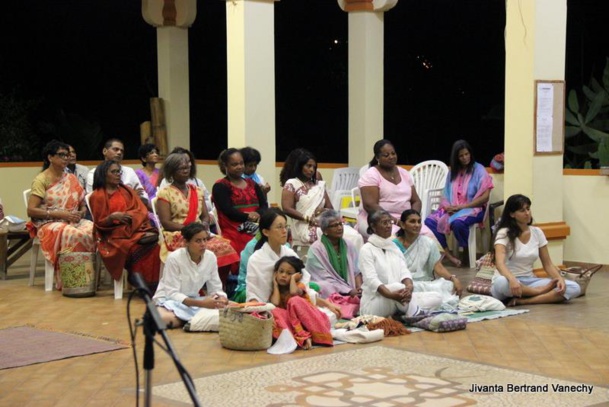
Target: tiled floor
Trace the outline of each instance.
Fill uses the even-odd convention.
[[[383,339],[382,346],[481,363],[547,376],[605,386],[609,381],[609,266],[596,274],[586,296],[576,299],[569,304],[532,306],[529,313],[513,317],[471,324],[464,331],[442,334],[425,332],[394,338]],[[0,406],[135,406],[135,368],[131,349],[111,352],[0,371]],[[74,299],[64,297],[56,291],[45,293],[43,289],[43,267],[40,263],[35,287],[27,287],[28,253],[9,269],[9,279],[0,283],[0,328],[29,324],[65,332],[72,331],[130,341],[127,319],[128,295],[121,300],[114,300],[110,284],[94,298]],[[264,352],[237,352],[224,349],[220,346],[217,334],[196,334],[175,330],[169,332],[170,339],[184,365],[194,378],[216,373],[350,350],[373,345],[345,345],[334,348],[322,348],[275,357]],[[152,380],[155,385],[180,381],[172,361],[156,346]],[[145,310],[142,301],[136,298],[131,304],[131,319],[140,318]],[[143,335],[139,327],[136,341],[140,367],[143,347]],[[474,273],[468,269],[452,269],[463,280],[469,280]],[[175,405],[153,399],[154,406]]]

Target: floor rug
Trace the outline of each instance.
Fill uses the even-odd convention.
[[[199,399],[204,406],[343,406],[368,406],[389,407],[410,405],[441,406],[521,406],[525,405],[564,406],[586,406],[600,403],[609,402],[609,388],[558,379],[475,363],[405,351],[382,346],[373,346],[353,350],[234,371],[195,379],[195,385]],[[190,404],[190,399],[182,381],[170,384],[154,386],[153,397]]]
[[[111,351],[128,348],[128,346],[108,340],[100,340],[78,334],[69,334],[39,329],[27,326],[7,328],[0,330],[0,369],[5,369],[30,365],[79,356]]]

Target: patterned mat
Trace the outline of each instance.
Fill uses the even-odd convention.
[[[100,340],[84,336],[80,334],[68,334],[39,329],[27,326],[7,328],[0,330],[0,369],[6,369],[74,357],[128,348],[128,346],[108,340]]]
[[[572,382],[475,363],[405,351],[379,346],[353,350],[209,376],[194,380],[201,405],[218,406],[222,405],[239,406],[370,406],[389,407],[409,405],[452,406],[478,405],[483,406],[514,406],[533,405],[556,406],[586,406],[609,401],[609,389],[584,383]],[[153,396],[179,402],[190,403],[190,399],[182,382],[153,387]]]

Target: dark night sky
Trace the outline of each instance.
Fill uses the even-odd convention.
[[[156,30],[142,21],[140,0],[20,0],[5,4],[0,19],[0,92],[6,94],[14,89],[20,98],[41,100],[31,117],[34,128],[42,143],[60,134],[76,145],[82,159],[98,159],[100,147],[75,136],[74,126],[66,127],[66,123],[88,123],[88,132],[95,132],[95,123],[100,124],[99,138],[119,137],[128,141],[128,158],[134,158],[139,138],[139,123],[149,119],[149,98],[156,95]],[[492,155],[503,150],[504,48],[505,0],[400,0],[395,8],[385,14],[385,137],[395,141],[401,163],[408,164],[431,158],[447,160],[451,143],[458,138],[468,139],[474,146],[479,161],[487,165]],[[347,14],[341,11],[335,0],[283,0],[275,3],[277,159],[281,160],[296,146],[312,150],[321,162],[347,162]],[[225,2],[218,0],[199,0],[197,20],[189,32],[191,96],[191,147],[198,158],[213,159],[226,144],[226,61]],[[591,72],[604,68],[608,40],[601,30],[609,8],[606,1],[568,0],[567,87],[587,82]]]

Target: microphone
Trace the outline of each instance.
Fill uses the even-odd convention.
[[[156,305],[152,299],[152,295],[148,287],[141,274],[142,273],[134,272],[129,274],[128,280],[131,285],[135,287],[138,294],[143,299],[146,304],[147,308],[147,313],[151,318],[155,331],[160,331],[166,329],[166,325],[159,313],[157,309]]]
[[[128,280],[131,285],[137,289],[141,296],[145,294],[151,298],[152,296],[151,292],[141,274],[142,273],[135,272],[129,273]],[[147,298],[142,298],[145,299]]]

